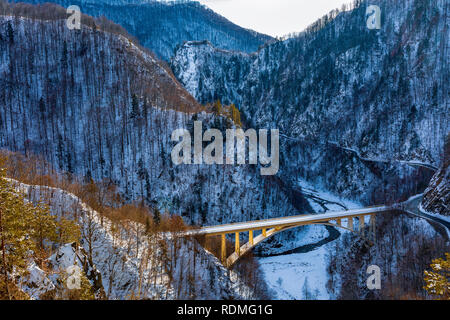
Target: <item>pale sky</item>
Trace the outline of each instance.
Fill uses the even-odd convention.
[[[298,32],[302,31],[309,25],[330,11],[336,8],[341,8],[342,4],[352,2],[349,0],[199,0],[202,4],[206,5],[229,20],[240,26],[273,36],[282,36],[292,32]]]

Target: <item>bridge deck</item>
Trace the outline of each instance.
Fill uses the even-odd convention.
[[[330,212],[319,214],[311,214],[269,219],[236,223],[214,226],[204,227],[200,229],[187,231],[185,234],[186,236],[195,235],[210,235],[208,236],[218,235],[226,233],[233,233],[254,230],[258,230],[272,228],[276,228],[297,225],[318,223],[336,219],[351,218],[363,215],[374,214],[392,210],[392,208],[388,206],[376,206],[367,208]]]

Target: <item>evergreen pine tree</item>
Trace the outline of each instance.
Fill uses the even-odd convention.
[[[3,160],[0,159],[0,272],[2,276],[0,279],[0,298],[15,299],[10,288],[16,288],[15,279],[24,275],[27,271],[28,262],[30,258],[40,260],[47,257],[49,247],[54,243],[58,241],[58,235],[65,240],[74,241],[79,241],[79,232],[76,223],[72,221],[61,219],[59,220],[55,217],[51,215],[48,207],[41,204],[35,205],[25,199],[23,192],[16,190],[15,186],[6,177],[6,170],[2,168]],[[10,276],[14,272],[15,278]]]
[[[22,195],[14,190],[9,181],[4,178],[6,174],[5,169],[0,169],[0,237],[1,245],[0,266],[3,276],[0,287],[0,297],[6,297],[9,299],[13,298],[10,294],[9,285],[13,280],[8,277],[14,269],[15,275],[22,275],[26,270],[26,261],[30,250],[35,251],[35,245],[30,236],[32,223],[33,211],[33,207],[30,203],[26,203]]]
[[[138,100],[136,95],[134,94],[133,93],[132,100],[132,109],[130,114],[130,118],[133,119],[140,117],[139,106]]]
[[[45,111],[45,105],[43,97],[41,97],[39,101],[39,110],[42,115]]]
[[[220,115],[222,112],[222,105],[220,100],[217,100],[215,104],[214,105],[214,110],[216,114]]]
[[[155,207],[153,214],[153,219],[156,226],[159,226],[161,220],[161,216],[160,211],[156,208]]]
[[[12,26],[10,22],[8,22],[7,31],[7,36],[10,44],[13,44],[14,42],[14,34]]]

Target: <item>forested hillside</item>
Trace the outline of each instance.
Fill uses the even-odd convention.
[[[161,58],[169,61],[173,54],[175,48],[187,41],[198,41],[207,40],[213,43],[216,47],[231,50],[247,52],[254,52],[266,42],[273,39],[269,36],[239,27],[208,8],[195,1],[121,1],[71,0],[23,0],[34,4],[49,2],[57,3],[67,8],[71,5],[78,5],[82,12],[97,17],[104,16],[125,28],[131,34],[140,40],[141,44],[154,52]]]
[[[429,185],[425,191],[422,203],[422,208],[426,211],[433,214],[440,214],[444,216],[450,216],[450,135],[448,135],[446,141],[445,148],[442,157],[443,158],[441,166],[432,179]]]
[[[83,300],[100,299],[250,299],[267,297],[267,288],[260,282],[253,284],[251,279],[258,278],[256,263],[250,270],[238,269],[232,272],[226,270],[214,256],[204,250],[196,240],[177,237],[177,233],[187,229],[180,216],[164,213],[139,203],[123,203],[115,186],[104,182],[96,183],[92,180],[82,181],[68,175],[62,175],[48,163],[37,157],[25,157],[21,154],[1,151],[0,156],[0,192],[3,207],[0,228],[9,232],[2,233],[2,245],[0,291],[0,299],[79,299]],[[80,268],[81,281],[78,289],[69,287],[68,268],[75,265]],[[27,184],[6,177],[13,177],[31,183]],[[6,282],[3,271],[10,275]]]
[[[449,4],[444,0],[356,0],[353,4],[334,11],[294,37],[281,41],[240,28],[194,1],[163,2],[148,0],[57,0],[62,6],[79,5],[84,13],[107,16],[96,18],[83,14],[80,31],[66,28],[66,9],[55,4],[13,4],[0,0],[0,149],[0,170],[1,199],[9,199],[5,225],[14,230],[6,240],[20,254],[8,256],[3,281],[12,287],[1,297],[65,299],[69,293],[61,286],[62,270],[75,260],[84,268],[83,288],[75,298],[120,299],[237,299],[272,298],[251,255],[232,271],[226,271],[212,254],[218,255],[216,239],[192,241],[173,237],[174,233],[193,227],[288,216],[364,205],[391,204],[424,192],[423,209],[431,213],[448,214],[448,149],[443,146],[449,131]],[[342,234],[332,227],[308,226],[280,233],[255,249],[267,255],[314,249],[329,243],[326,262],[330,276],[327,289],[333,298],[398,298],[422,292],[420,275],[431,258],[448,249],[448,234],[422,220],[406,218],[393,212],[378,220],[378,243],[371,247],[345,232],[332,249],[330,244]],[[193,137],[194,121],[202,121],[203,129],[216,128],[223,134],[229,128],[280,129],[280,170],[276,176],[261,176],[259,165],[175,165],[171,158],[173,130],[186,128]],[[390,287],[373,296],[361,284],[367,264],[384,264]],[[381,30],[367,29],[365,13],[368,4],[378,4],[383,11]],[[7,279],[19,267],[17,279]],[[392,292],[402,282],[406,288]]]
[[[66,12],[50,5],[45,10],[41,7],[33,7],[25,14],[36,19],[18,16],[19,9],[8,8],[10,15],[0,17],[1,50],[0,63],[1,84],[0,103],[5,107],[0,110],[0,147],[29,154],[41,155],[58,168],[75,176],[109,181],[118,186],[125,200],[140,200],[161,210],[182,215],[189,224],[216,224],[295,214],[300,210],[310,212],[310,207],[300,194],[295,197],[276,179],[261,177],[257,166],[187,165],[175,166],[171,159],[171,151],[175,144],[171,139],[172,131],[181,128],[193,129],[193,120],[203,120],[204,129],[214,127],[223,131],[234,124],[227,119],[205,112],[197,113],[204,109],[182,88],[165,68],[148,52],[141,48],[126,36],[108,31],[118,29],[111,22],[84,17],[81,31],[71,31],[65,27],[65,20],[59,20],[57,12]],[[44,21],[39,19],[40,14],[50,20]]]
[[[430,224],[424,219],[405,214],[392,212],[378,217],[377,230],[377,241],[373,246],[369,246],[355,234],[345,233],[331,246],[327,260],[328,266],[329,278],[327,286],[334,299],[347,300],[367,299],[374,300],[397,300],[428,299],[432,298],[424,287],[423,275],[425,270],[429,269],[430,262],[436,257],[441,256],[450,249],[445,229],[435,224]],[[371,265],[376,265],[381,268],[382,286],[380,290],[369,290],[366,285],[367,275],[366,270]]]
[[[373,196],[365,193],[380,177],[383,181],[376,189],[385,189],[387,177],[397,176],[394,181],[408,177],[425,185],[430,174],[423,180],[395,160],[414,161],[438,165],[444,145],[444,139],[449,130],[448,60],[449,6],[446,1],[416,0],[397,1],[380,0],[369,3],[380,5],[383,13],[381,30],[369,30],[366,26],[365,11],[369,1],[357,1],[343,11],[335,10],[295,37],[268,45],[254,54],[233,53],[213,48],[210,43],[187,43],[178,50],[171,63],[175,74],[183,85],[201,102],[220,100],[225,103],[235,103],[249,127],[277,127],[285,134],[281,174],[288,180],[295,174],[334,191],[368,201]],[[375,161],[369,167],[366,160]]]

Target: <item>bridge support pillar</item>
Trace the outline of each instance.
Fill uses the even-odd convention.
[[[359,216],[359,231],[362,236],[364,236],[365,219],[365,216]]]
[[[253,230],[249,230],[249,242],[252,247],[254,245],[253,234]]]
[[[263,237],[266,237],[267,236],[266,229],[262,229],[262,233]]]
[[[337,219],[336,221],[338,226],[340,227],[342,225],[341,220],[342,219]]]
[[[353,233],[353,217],[349,217],[348,220],[348,227],[347,225],[348,229],[350,229]]]
[[[221,260],[224,265],[226,261],[226,236],[225,234],[221,234]]]
[[[370,220],[370,226],[373,239],[373,242],[376,243],[376,215],[371,215]]]
[[[239,232],[236,232],[235,235],[235,251],[239,257],[240,254],[240,249],[239,236]]]

